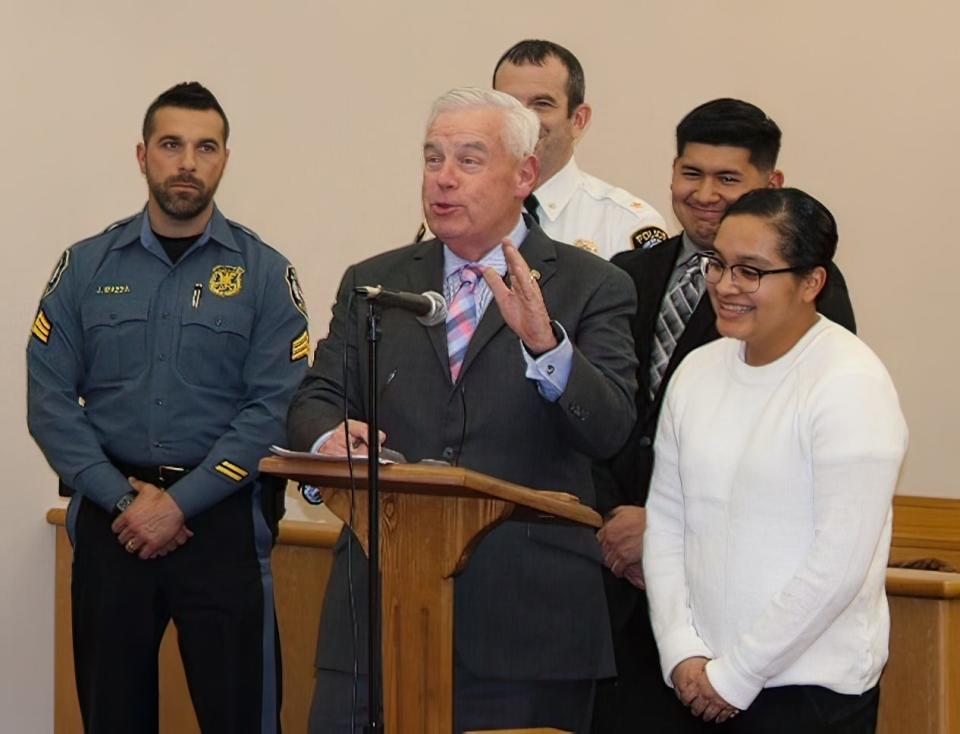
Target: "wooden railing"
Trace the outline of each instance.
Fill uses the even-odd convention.
[[[889,568],[886,580],[891,612],[890,659],[881,684],[881,712],[878,734],[960,734],[960,574]],[[305,732],[313,684],[314,659],[322,600],[332,563],[331,549],[340,529],[336,523],[284,521],[272,561],[283,657],[283,730],[289,734]],[[960,500],[897,496],[894,503],[894,533],[890,560],[897,561],[936,557],[960,568]],[[57,526],[55,638],[55,734],[78,734],[82,731],[74,688],[70,614],[70,568],[72,553],[64,528],[65,510],[49,510],[47,520]],[[161,648],[161,731],[182,734],[199,732],[190,703],[176,645],[175,631],[171,625]]]

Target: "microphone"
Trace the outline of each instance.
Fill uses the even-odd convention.
[[[447,312],[446,302],[442,295],[434,291],[429,291],[419,294],[404,292],[391,291],[379,286],[360,286],[355,288],[355,293],[370,301],[374,301],[386,307],[399,308],[416,314],[418,321],[425,326],[431,326],[442,323],[446,320]]]

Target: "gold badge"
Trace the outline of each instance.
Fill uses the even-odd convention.
[[[577,239],[574,243],[575,246],[579,248],[596,254],[598,250],[597,246],[594,241],[586,239]]]
[[[295,362],[308,356],[310,344],[308,331],[304,330],[300,335],[291,342],[290,362]]]
[[[52,331],[52,325],[46,316],[42,308],[38,313],[32,327],[31,332],[42,344],[47,344]]]
[[[233,296],[240,292],[242,285],[242,276],[245,271],[243,267],[235,266],[218,265],[213,268],[209,282],[209,290],[216,295],[222,297],[228,297]]]

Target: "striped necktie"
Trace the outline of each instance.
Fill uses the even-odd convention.
[[[662,381],[671,357],[684,330],[702,294],[703,284],[699,266],[699,257],[696,255],[688,260],[680,277],[665,297],[660,309],[655,327],[649,372],[650,387],[649,392],[650,398],[654,399]]]
[[[476,286],[483,270],[478,265],[469,264],[462,267],[459,272],[461,284],[449,304],[446,323],[449,362],[452,379],[456,382],[463,364],[470,340],[476,328],[476,305],[474,295]]]

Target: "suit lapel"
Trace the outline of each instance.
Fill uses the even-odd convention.
[[[667,385],[673,373],[682,361],[690,352],[699,347],[718,338],[719,334],[716,330],[716,317],[708,294],[705,290],[686,325],[669,360],[655,400],[653,406],[657,413]]]
[[[638,298],[638,310],[632,325],[638,360],[638,405],[642,416],[657,401],[649,399],[649,369],[655,328],[660,308],[672,272],[680,252],[681,238],[677,236],[647,250],[635,250],[614,256],[613,263],[626,271],[634,281]]]
[[[543,290],[556,271],[556,247],[537,225],[532,225],[519,251],[531,270],[536,270],[540,273],[539,286]],[[496,301],[491,299],[477,328],[470,342],[460,375],[461,380],[479,354],[506,325]]]
[[[681,238],[677,236],[644,252],[646,256],[639,264],[638,299],[638,313],[643,315],[642,320],[638,319],[635,335],[646,344],[651,343],[660,309],[673,270],[680,252]],[[650,365],[642,365],[644,369]]]
[[[407,273],[409,292],[420,293],[430,290],[443,294],[443,245],[439,240],[433,239],[422,243],[414,251],[414,255]],[[444,322],[430,327],[425,327],[436,354],[443,365],[446,373],[449,377],[449,362],[446,337],[446,328]]]

